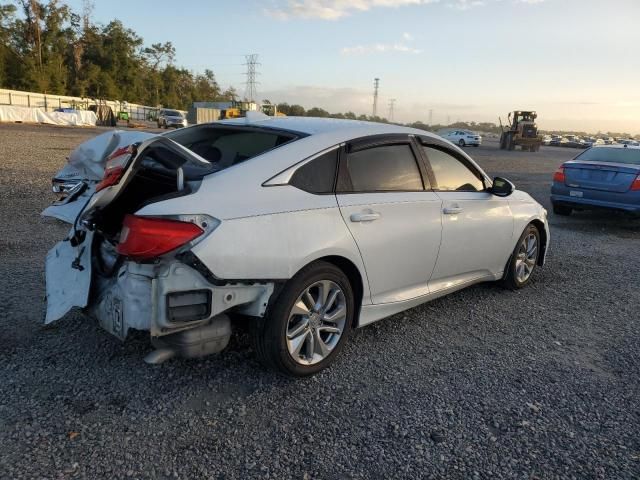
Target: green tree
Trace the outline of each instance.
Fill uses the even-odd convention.
[[[313,117],[329,117],[330,113],[325,110],[321,108],[317,107],[314,107],[306,111],[306,116]]]

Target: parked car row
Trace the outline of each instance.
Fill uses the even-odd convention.
[[[597,145],[613,145],[617,144],[635,146],[640,145],[639,140],[621,138],[607,137],[592,137],[588,136],[582,137],[575,135],[562,135],[552,134],[543,136],[543,144],[549,146],[558,146],[572,148],[588,148]]]

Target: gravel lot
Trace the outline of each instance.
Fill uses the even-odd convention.
[[[49,327],[41,325],[44,288],[43,260],[47,251],[68,229],[38,215],[51,200],[49,178],[62,166],[71,148],[101,130],[4,124],[0,128],[0,324],[0,478],[268,478],[287,479],[450,478],[640,478],[640,267],[640,221],[609,214],[580,213],[566,219],[551,215],[552,245],[546,268],[537,271],[531,286],[520,292],[507,292],[494,285],[476,286],[357,331],[334,367],[309,380],[288,381],[260,368],[244,336],[234,337],[228,351],[201,361],[176,360],[151,368],[142,361],[150,346],[142,334],[123,344],[76,313]],[[553,170],[577,152],[545,146],[539,153],[499,152],[495,143],[469,151],[489,173],[505,175],[548,207],[548,189]]]

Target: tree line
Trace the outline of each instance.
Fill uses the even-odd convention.
[[[142,38],[117,19],[105,25],[93,22],[91,16],[91,4],[87,2],[82,12],[78,13],[61,1],[16,0],[12,3],[0,3],[0,87],[54,94],[106,99],[115,99],[150,105],[160,105],[186,109],[195,101],[221,101],[234,99],[238,95],[233,88],[222,90],[211,70],[195,73],[174,65],[175,49],[170,42],[145,45]]]

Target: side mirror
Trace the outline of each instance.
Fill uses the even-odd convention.
[[[515,189],[514,184],[508,180],[504,178],[498,177],[493,178],[493,184],[489,191],[494,195],[502,197],[506,197],[512,194]]]

